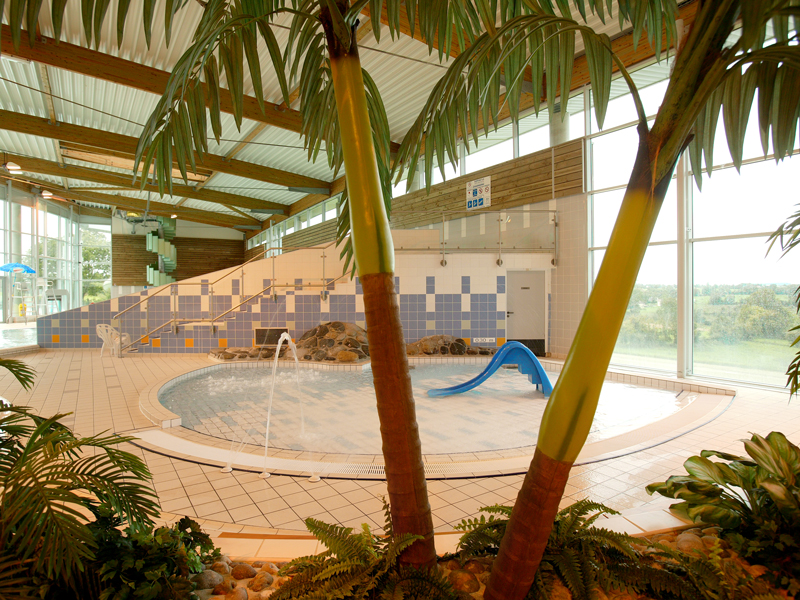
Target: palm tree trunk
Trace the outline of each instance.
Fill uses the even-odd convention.
[[[394,289],[394,258],[393,245],[381,189],[360,62],[354,34],[350,48],[345,48],[333,32],[329,13],[324,8],[321,18],[326,31],[340,128],[350,206],[351,228],[355,259],[363,290],[372,369],[376,395],[393,529],[397,533],[411,533],[423,537],[402,553],[401,563],[417,567],[433,567],[436,561],[431,513],[428,497],[420,443],[399,307]]]
[[[652,174],[657,152],[649,148],[650,137],[645,126],[640,126],[640,142],[635,164],[603,262],[563,369],[544,413],[535,455],[518,496],[484,595],[486,600],[521,600],[528,592],[538,569],[571,468],[589,433],[603,382],[649,240],[670,181],[672,170],[660,181],[654,181]],[[659,160],[671,160],[662,156]]]

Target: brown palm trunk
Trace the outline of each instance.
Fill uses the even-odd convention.
[[[489,583],[484,594],[485,600],[510,600],[525,597],[531,586],[545,549],[573,463],[554,460],[537,449],[517,499],[497,557],[493,564]]]
[[[401,557],[402,563],[418,567],[432,567],[436,562],[431,511],[428,500],[421,446],[398,303],[394,290],[394,278],[392,272],[361,276],[374,384],[376,395],[393,528],[396,533],[411,533],[422,535],[423,539],[412,545]]]
[[[329,10],[325,6],[320,15],[327,37],[349,197],[352,238],[356,263],[364,293],[365,314],[382,441],[386,478],[394,533],[409,533],[423,537],[401,554],[400,563],[416,567],[433,568],[436,562],[431,511],[427,496],[427,489],[399,306],[394,289],[394,251],[388,220],[384,207],[362,73],[354,31],[348,48],[336,37]],[[340,12],[345,13],[347,3],[338,0]]]

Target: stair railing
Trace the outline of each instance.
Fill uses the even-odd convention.
[[[344,274],[327,282],[325,276],[325,250],[336,243],[332,242],[324,246],[302,247],[285,247],[279,248],[265,247],[255,256],[210,282],[175,282],[166,285],[116,314],[111,322],[122,329],[120,317],[144,304],[144,333],[120,349],[125,350],[139,343],[171,324],[172,333],[177,333],[180,323],[210,323],[212,333],[216,332],[217,322],[243,305],[267,293],[274,294],[278,288],[321,288],[321,293],[325,294],[328,287],[349,276]],[[320,284],[307,283],[301,284],[275,284],[275,256],[273,256],[273,277],[269,285],[248,297],[240,293],[240,302],[222,313],[215,316],[214,285],[233,275],[239,273],[241,280],[241,290],[244,291],[245,266],[254,261],[263,259],[266,253],[275,250],[313,249],[319,247],[322,251],[322,279]],[[180,316],[178,286],[196,286],[209,285],[209,318],[189,318]],[[150,330],[149,302],[155,298],[168,293],[170,298],[170,319]]]

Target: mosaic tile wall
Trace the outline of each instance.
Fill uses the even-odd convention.
[[[271,279],[253,277],[270,273],[268,260],[249,264],[245,282],[237,271],[211,289],[209,282],[218,278],[222,272],[182,285],[170,285],[40,318],[38,322],[38,344],[44,348],[98,348],[103,345],[96,333],[96,324],[109,323],[135,340],[162,324],[163,328],[137,344],[139,353],[204,353],[219,347],[248,347],[253,345],[255,328],[286,327],[295,340],[320,323],[335,320],[355,323],[365,328],[363,294],[359,279],[334,282],[331,278],[296,277],[292,279],[277,277],[277,296],[260,296],[237,308],[218,320],[216,331],[199,321],[224,312],[271,284]],[[424,266],[424,258],[417,256],[412,259],[399,260],[395,282],[406,339],[411,342],[427,335],[448,334],[463,338],[474,345],[500,346],[505,340],[505,268],[478,268],[474,262],[470,269],[467,255],[456,257],[455,264],[467,260],[461,269],[441,269],[433,276]],[[169,325],[175,306],[179,318],[199,320],[180,325],[176,334]],[[118,317],[118,313],[151,296],[149,300]],[[492,338],[494,343],[475,343],[472,338]],[[326,299],[321,296],[323,289],[328,293]]]

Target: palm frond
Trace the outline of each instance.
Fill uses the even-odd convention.
[[[0,359],[0,367],[6,368],[13,375],[26,391],[31,389],[34,381],[35,371],[33,368],[21,361],[12,359]]]
[[[25,560],[21,560],[6,548],[3,548],[0,552],[0,600],[14,600],[27,598],[31,598],[35,592],[31,583],[29,572],[30,561]]]
[[[213,135],[218,142],[222,134],[220,115],[221,90],[220,79],[223,74],[227,81],[235,123],[240,128],[243,117],[245,67],[249,72],[256,98],[263,111],[264,99],[261,65],[258,52],[258,39],[263,42],[275,71],[284,100],[288,102],[289,94],[283,56],[272,28],[272,21],[279,13],[294,12],[300,22],[308,16],[284,7],[280,0],[250,0],[232,3],[228,0],[210,0],[206,5],[192,44],[179,59],[172,71],[165,91],[147,122],[140,137],[135,157],[135,169],[141,163],[146,173],[155,162],[155,182],[161,195],[172,192],[172,164],[175,159],[186,181],[186,163],[195,168],[195,151],[200,157],[208,151],[206,106],[209,108]]]
[[[47,419],[32,416],[27,410],[12,408],[11,429],[5,429],[9,437],[15,436],[15,444],[5,446],[0,466],[0,538],[4,547],[19,560],[30,560],[33,569],[50,577],[69,576],[82,569],[83,562],[92,558],[95,543],[87,526],[91,513],[87,510],[92,503],[105,502],[136,523],[150,523],[158,513],[155,493],[145,484],[151,475],[141,459],[116,447],[132,438],[100,437],[79,438],[58,422],[62,415]],[[32,419],[34,426],[25,426],[18,423],[21,417]]]
[[[595,109],[598,122],[602,125],[609,99],[612,68],[614,64],[621,70],[631,89],[640,118],[644,120],[644,112],[635,87],[621,61],[613,55],[609,37],[571,19],[555,14],[551,6],[534,8],[522,3],[516,8],[504,10],[504,23],[494,31],[481,33],[468,48],[452,60],[444,77],[434,86],[423,109],[401,144],[393,172],[395,183],[405,177],[413,179],[420,158],[424,155],[426,180],[430,187],[432,170],[436,164],[443,174],[446,162],[458,162],[457,142],[461,137],[469,149],[469,135],[477,145],[480,131],[488,133],[490,127],[497,127],[506,106],[513,121],[518,119],[521,86],[530,66],[530,76],[534,97],[541,97],[542,73],[559,75],[546,77],[546,95],[550,111],[554,114],[557,97],[567,98],[569,94],[576,35],[580,33],[586,48],[589,71],[595,97]],[[659,8],[666,16],[674,11],[671,6]],[[506,93],[501,95],[501,84],[506,88]],[[643,26],[648,20],[636,19]]]
[[[764,155],[768,155],[770,140],[776,161],[781,160],[792,152],[800,113],[800,50],[797,46],[799,9],[794,2],[788,0],[768,3],[742,3],[739,16],[742,24],[740,37],[725,48],[713,68],[706,71],[695,103],[687,110],[686,119],[694,122],[694,136],[689,146],[692,169],[698,188],[702,185],[703,161],[709,176],[713,165],[713,148],[718,118],[721,110],[729,149],[735,166],[738,170],[743,162],[744,142],[749,116],[757,94],[758,125]],[[734,23],[730,21],[728,33],[733,33]],[[768,39],[768,32],[773,32],[774,37]]]

